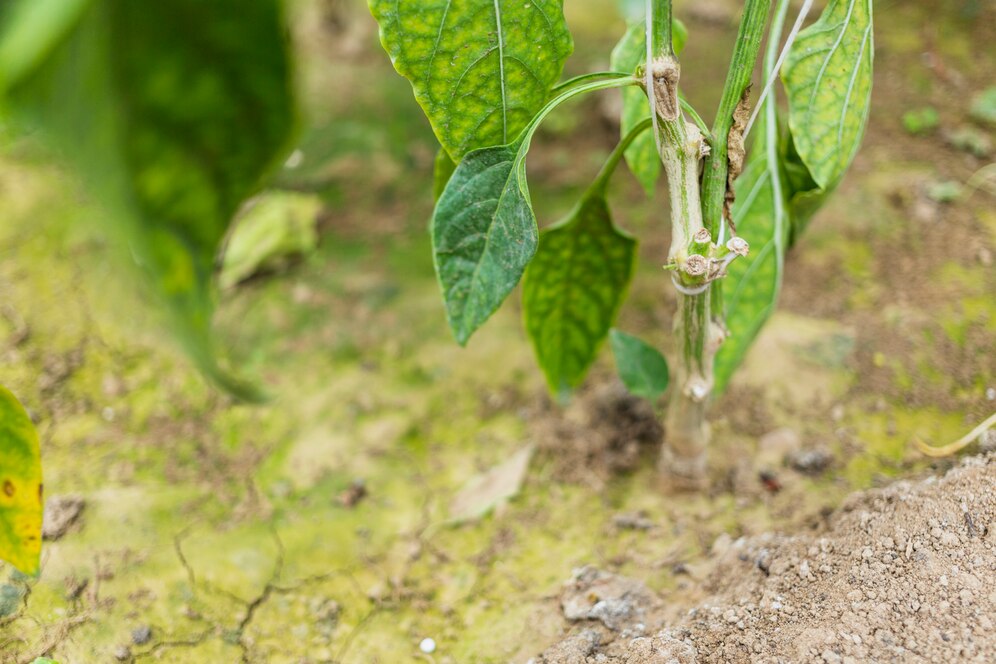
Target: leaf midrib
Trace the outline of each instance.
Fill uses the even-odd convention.
[[[503,142],[508,142],[507,113],[507,105],[504,64],[504,37],[499,0],[493,0],[494,9],[498,42],[499,62],[499,75],[502,105]]]

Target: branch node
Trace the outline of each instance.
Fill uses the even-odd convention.
[[[651,65],[651,72],[653,84],[653,91],[656,110],[660,118],[666,121],[674,121],[678,119],[680,114],[680,109],[678,97],[678,84],[680,76],[680,65],[677,59],[671,55],[655,58]]]

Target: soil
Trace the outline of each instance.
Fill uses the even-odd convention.
[[[942,477],[897,484],[851,495],[820,531],[793,535],[769,534],[735,540],[723,536],[714,543],[708,564],[711,568],[703,582],[660,598],[641,583],[589,568],[579,570],[563,591],[561,603],[565,618],[578,624],[576,632],[538,657],[535,664],[693,664],[709,662],[818,662],[852,664],[860,662],[996,662],[996,485],[996,456],[969,458]]]
[[[602,490],[612,477],[631,472],[648,461],[659,449],[663,431],[658,415],[650,402],[630,395],[618,380],[604,379],[581,392],[563,409],[542,400],[531,417],[533,433],[540,442],[541,450],[553,463],[553,475],[557,480],[584,484],[594,490]]]

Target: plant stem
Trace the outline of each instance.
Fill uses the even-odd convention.
[[[672,39],[672,13],[671,0],[654,0],[652,8],[651,21],[652,43],[653,53],[655,58],[674,55]]]
[[[710,436],[706,415],[714,384],[714,357],[725,334],[722,327],[713,320],[712,311],[721,307],[713,303],[713,294],[721,298],[720,279],[705,287],[690,288],[695,282],[686,280],[689,252],[696,231],[705,228],[714,240],[721,223],[727,188],[729,134],[734,120],[734,112],[750,82],[768,15],[770,0],[747,0],[730,69],[711,136],[711,151],[706,160],[700,193],[698,170],[702,134],[694,123],[686,125],[683,118],[662,124],[662,155],[671,193],[672,221],[672,242],[668,262],[678,265],[673,278],[678,291],[678,310],[674,325],[679,351],[665,421],[665,440],[658,468],[679,488],[701,488],[706,480],[706,453]],[[670,2],[655,2],[655,12],[665,12],[670,22]]]
[[[706,450],[709,442],[710,432],[706,416],[708,400],[712,390],[713,360],[718,338],[709,314],[710,290],[706,289],[703,293],[696,295],[678,294],[678,311],[673,328],[678,340],[680,353],[665,418],[665,441],[659,463],[659,470],[670,478],[677,488],[702,488],[706,477]]]
[[[772,0],[746,0],[735,47],[720,103],[713,126],[711,151],[706,159],[702,185],[703,220],[706,228],[715,236],[722,222],[723,207],[727,185],[729,132],[733,124],[735,110],[751,82],[751,78],[758,56]]]
[[[757,61],[772,0],[747,0],[742,17],[721,100],[713,126],[711,152],[705,162],[702,184],[703,216],[706,227],[714,237],[723,238],[723,212],[728,181],[728,159],[729,133],[733,123],[734,111],[751,83],[751,77]],[[723,290],[722,280],[717,280],[712,287],[712,315],[721,326],[724,315]]]
[[[671,0],[654,0],[649,18],[653,49],[648,55],[652,88],[647,90],[657,116],[660,154],[669,186],[672,236],[667,263],[675,268],[672,277],[678,289],[679,308],[675,320],[674,332],[680,345],[665,425],[666,437],[661,459],[661,469],[683,486],[698,486],[704,474],[704,452],[707,436],[704,426],[705,402],[695,396],[707,388],[713,370],[702,362],[712,358],[703,348],[709,337],[709,287],[693,294],[687,287],[689,249],[697,232],[703,228],[699,184],[699,165],[703,150],[704,133],[696,123],[687,123],[680,112],[668,118],[669,99],[678,99],[677,88],[681,68],[672,50],[670,37]]]
[[[652,126],[651,118],[646,118],[633,127],[621,141],[615,147],[600,170],[590,188],[588,192],[604,194],[610,179],[619,163],[623,159],[625,152],[637,137]]]

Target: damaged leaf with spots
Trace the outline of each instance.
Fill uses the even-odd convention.
[[[455,171],[437,203],[431,226],[434,260],[446,307],[447,318],[457,341],[463,346],[470,337],[497,309],[515,286],[536,250],[538,229],[529,197],[525,173],[525,151],[521,143],[478,150],[467,155]]]
[[[42,493],[42,477],[39,439],[27,412],[14,395],[4,387],[0,385],[0,557],[25,574],[34,575],[39,571],[43,506]]]
[[[546,102],[573,48],[573,41],[564,18],[562,0],[464,0],[458,3],[445,0],[369,0],[370,9],[379,25],[381,42],[399,73],[411,82],[416,98],[426,114],[440,143],[455,162],[474,149],[509,144]]]
[[[150,276],[152,285],[168,306],[177,336],[204,373],[240,398],[259,398],[258,389],[228,374],[218,364],[211,331],[214,305],[213,282],[218,248],[239,205],[256,187],[287,144],[293,122],[292,86],[281,2],[277,0],[181,0],[165,3],[138,3],[121,0],[92,0],[48,43],[48,51],[35,57],[28,67],[4,70],[5,103],[21,126],[41,129],[97,195],[109,228],[123,232],[134,255]],[[0,54],[10,52],[4,41]]]

